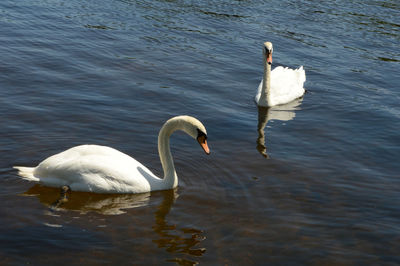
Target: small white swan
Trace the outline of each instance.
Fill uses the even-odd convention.
[[[19,171],[19,175],[24,179],[31,181],[35,181],[47,186],[56,187],[69,186],[72,191],[81,191],[101,193],[140,193],[158,190],[164,190],[174,188],[178,186],[178,180],[170,150],[169,138],[174,131],[181,130],[196,139],[207,154],[210,153],[207,143],[207,135],[206,130],[202,123],[195,118],[188,116],[178,116],[170,119],[164,124],[159,133],[158,140],[158,149],[161,162],[164,172],[164,178],[160,179],[144,166],[133,158],[117,150],[110,147],[95,145],[82,145],[74,147],[50,157],[41,162],[37,167],[25,167],[15,166]]]
[[[259,85],[255,100],[258,106],[269,107],[278,105],[288,103],[302,96],[305,92],[303,85],[306,79],[305,72],[302,65],[295,70],[279,66],[271,70],[273,47],[271,42],[266,42],[263,44],[264,72],[263,78]]]

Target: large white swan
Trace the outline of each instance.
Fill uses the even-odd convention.
[[[159,178],[143,165],[133,158],[117,150],[110,147],[95,145],[82,145],[74,147],[50,157],[41,162],[37,167],[25,167],[15,166],[19,171],[19,175],[23,178],[30,181],[35,181],[47,186],[56,187],[68,186],[73,191],[83,191],[101,193],[138,193],[175,188],[178,184],[178,180],[170,150],[169,138],[174,131],[181,130],[196,139],[207,154],[210,153],[207,143],[207,135],[206,130],[202,123],[194,117],[186,116],[178,116],[170,119],[164,124],[159,133],[158,140],[158,149],[161,162],[164,173],[164,178]]]
[[[257,105],[265,107],[269,107],[278,105],[288,103],[302,96],[305,92],[303,85],[306,79],[305,72],[302,66],[294,70],[286,67],[279,66],[271,70],[273,47],[271,42],[266,42],[263,44],[264,72],[263,78],[260,83],[255,98]]]

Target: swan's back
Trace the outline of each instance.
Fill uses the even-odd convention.
[[[33,171],[33,177],[37,179],[41,183],[48,186],[59,187],[65,185],[69,185],[73,191],[88,191],[102,193],[137,193],[149,191],[151,186],[159,179],[152,174],[146,167],[133,158],[119,151],[109,147],[94,145],[81,145],[49,157],[39,164]]]
[[[306,79],[305,72],[302,66],[296,69],[291,69],[287,67],[278,66],[271,71],[271,99],[272,105],[277,105],[287,103],[292,101],[302,96],[305,92],[303,85]]]

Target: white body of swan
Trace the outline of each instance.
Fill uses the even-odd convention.
[[[196,138],[206,153],[209,154],[209,150],[206,139],[207,139],[206,130],[202,123],[193,117],[187,116],[178,116],[168,120],[161,129],[158,138],[158,149],[161,162],[164,172],[164,178],[159,178],[153,174],[150,170],[133,158],[119,151],[109,147],[96,145],[82,145],[74,147],[50,157],[41,162],[37,167],[21,167],[19,166],[13,167],[19,170],[19,175],[26,180],[38,182],[46,186],[56,187],[69,186],[72,191],[83,191],[101,193],[138,193],[175,188],[179,184],[170,150],[169,139],[171,134],[177,130],[182,130],[194,138]]]
[[[257,105],[265,107],[269,107],[278,105],[288,103],[302,96],[305,92],[303,85],[306,79],[305,71],[302,66],[294,70],[289,68],[280,66],[271,71],[272,57],[273,48],[271,42],[265,42],[263,47],[264,67],[264,73],[263,78],[260,83],[255,98]]]

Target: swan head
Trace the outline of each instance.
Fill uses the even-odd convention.
[[[273,46],[271,42],[265,42],[263,45],[263,52],[265,59],[266,57],[266,62],[270,65],[272,64],[272,60]]]
[[[187,121],[187,126],[185,132],[187,133],[195,139],[196,139],[207,155],[209,155],[210,151],[207,142],[207,133],[206,129],[202,123],[200,121],[193,117],[189,116],[184,116],[186,123]]]
[[[210,151],[207,142],[207,133],[206,129],[202,123],[197,119],[193,117],[184,115],[182,116],[177,116],[170,119],[166,122],[165,126],[167,125],[171,125],[171,133],[175,130],[182,130],[193,138],[196,139],[207,155],[209,155]]]

